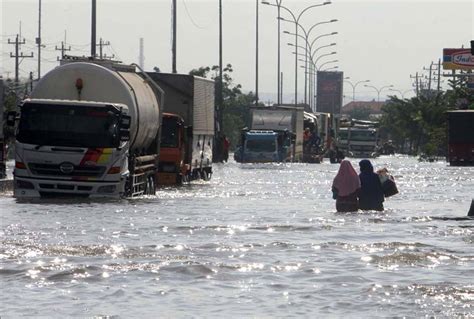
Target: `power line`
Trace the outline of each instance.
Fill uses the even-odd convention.
[[[215,19],[210,23],[207,25],[203,27],[196,23],[196,22],[191,15],[187,5],[186,2],[186,0],[182,0],[183,6],[184,4],[185,11],[192,24],[197,28],[200,29],[206,29],[210,27],[210,26],[214,24],[215,20]]]

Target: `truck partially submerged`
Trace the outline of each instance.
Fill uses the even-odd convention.
[[[159,73],[147,73],[162,89],[165,93],[165,99],[161,139],[160,160],[158,171],[158,183],[163,185],[177,184],[198,179],[209,180],[212,174],[212,154],[215,122],[214,115],[215,105],[214,92],[215,88],[214,81],[192,75]]]
[[[62,61],[61,65],[48,73],[39,81],[28,99],[24,100],[21,106],[21,113],[16,136],[14,180],[14,196],[19,198],[58,195],[101,197],[135,196],[155,192],[155,176],[158,166],[161,117],[162,119],[163,92],[152,79],[134,65],[125,65],[111,61],[78,58]]]
[[[241,136],[241,141],[240,145],[234,153],[234,157],[237,162],[273,162],[296,161],[301,161],[303,156],[303,117],[304,109],[301,107],[277,105],[272,107],[253,107],[250,111],[250,129],[244,129]]]
[[[473,131],[474,117],[474,110],[456,110],[447,112],[448,128],[448,153],[447,160],[451,166],[474,166],[474,135]]]
[[[338,147],[347,157],[366,158],[378,157],[377,149],[378,151],[378,123],[371,121],[353,120],[348,122],[344,125],[341,125],[338,132]]]

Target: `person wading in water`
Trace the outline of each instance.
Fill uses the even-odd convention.
[[[366,159],[359,162],[359,164],[361,173],[359,174],[361,185],[361,190],[359,196],[359,208],[363,210],[374,210],[383,211],[384,209],[383,205],[384,199],[384,195],[382,185],[378,175],[374,173],[374,169],[370,161]]]
[[[336,199],[336,208],[338,212],[354,212],[358,210],[358,195],[361,185],[359,177],[352,165],[348,160],[342,160],[340,165],[339,170],[333,181],[332,188],[333,194],[333,198]]]

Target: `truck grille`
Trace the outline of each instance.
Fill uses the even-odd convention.
[[[104,173],[106,168],[103,166],[76,166],[75,164],[73,171],[70,173],[63,173],[60,169],[60,165],[56,164],[47,164],[29,163],[28,165],[33,174],[37,175],[48,176],[62,176],[67,177],[65,176],[74,177],[101,177]]]

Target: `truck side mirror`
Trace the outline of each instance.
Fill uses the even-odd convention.
[[[11,111],[7,113],[7,117],[6,122],[8,126],[13,127],[15,126],[16,116],[17,118],[17,112],[15,111]]]

